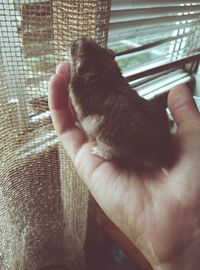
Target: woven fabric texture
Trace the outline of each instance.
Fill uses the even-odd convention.
[[[88,195],[87,189],[76,173],[72,163],[65,153],[58,141],[52,125],[47,99],[48,83],[50,77],[55,71],[56,64],[68,58],[68,51],[72,40],[85,35],[93,37],[102,45],[106,45],[110,10],[110,0],[56,0],[52,1],[32,0],[0,0],[0,137],[0,270],[38,270],[51,265],[63,265],[64,269],[82,270],[85,266],[83,249],[87,227]]]

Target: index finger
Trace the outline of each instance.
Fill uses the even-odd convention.
[[[49,86],[49,93],[48,97],[49,101],[49,106],[51,113],[53,124],[56,131],[58,135],[60,140],[71,159],[74,160],[77,153],[85,141],[85,137],[81,130],[75,125],[73,117],[68,104],[68,86],[70,78],[70,72],[68,63],[63,64],[63,62],[57,69],[57,74],[53,75],[50,81]]]

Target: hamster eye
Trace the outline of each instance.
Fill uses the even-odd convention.
[[[84,58],[86,57],[81,57],[79,63],[77,63],[77,72],[79,75],[83,75],[87,73],[87,71],[88,73],[91,67],[91,64],[89,60],[90,59]]]

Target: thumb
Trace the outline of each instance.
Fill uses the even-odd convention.
[[[190,91],[186,85],[179,85],[177,86],[171,90],[168,96],[168,106],[175,121],[180,131],[181,130],[189,130],[193,129],[200,128],[200,114],[198,111],[197,107]]]

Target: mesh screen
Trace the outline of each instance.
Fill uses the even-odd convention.
[[[69,46],[72,40],[83,35],[91,36],[104,46],[107,42],[107,37],[110,8],[110,1],[102,0],[59,0],[51,1],[19,0],[0,0],[0,141],[0,270],[37,270],[49,265],[63,265],[68,269],[84,269],[84,257],[83,248],[85,239],[87,224],[88,191],[77,175],[71,162],[58,143],[51,121],[50,113],[48,109],[47,94],[48,81],[54,72],[57,63],[67,58]]]

